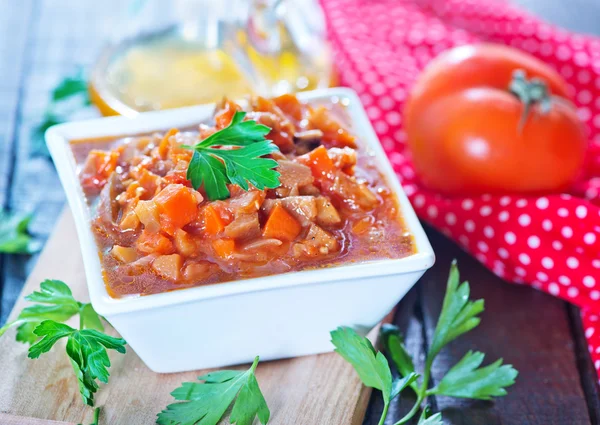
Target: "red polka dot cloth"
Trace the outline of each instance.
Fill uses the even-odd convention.
[[[596,369],[600,368],[600,199],[600,38],[570,33],[550,25],[505,2],[484,0],[322,0],[332,46],[342,85],[350,86],[358,92],[376,131],[418,215],[457,242],[498,276],[515,283],[526,283],[582,307],[585,332]],[[580,118],[587,127],[590,142],[589,155],[583,177],[569,193],[536,197],[487,195],[460,199],[443,197],[420,187],[405,151],[406,136],[403,130],[401,112],[409,89],[422,68],[440,52],[451,47],[479,41],[489,41],[511,45],[530,53],[556,68],[567,81]]]

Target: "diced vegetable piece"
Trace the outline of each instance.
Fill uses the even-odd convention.
[[[341,223],[341,218],[338,212],[329,199],[321,196],[315,199],[317,210],[317,221],[320,225],[325,226],[329,226],[336,225]]]
[[[319,146],[319,147],[305,155],[298,157],[298,160],[311,168],[312,173],[315,178],[320,179],[324,177],[331,178],[336,168],[327,151],[324,146]]]
[[[170,138],[178,133],[178,129],[172,128],[165,134],[163,138],[158,147],[158,152],[161,158],[166,159],[168,155],[170,147]]]
[[[255,213],[259,210],[264,200],[266,195],[264,191],[252,190],[247,192],[242,189],[242,193],[236,193],[235,188],[232,192],[232,198],[225,202],[227,208],[235,214]]]
[[[215,117],[215,121],[217,129],[222,129],[226,127],[230,124],[235,113],[237,111],[241,108],[234,102],[225,98],[221,102],[217,104],[216,108]]]
[[[196,245],[193,238],[186,232],[181,229],[177,229],[174,236],[175,247],[176,247],[178,252],[185,256],[193,256],[196,252]]]
[[[263,210],[268,214],[270,214],[273,208],[277,205],[281,205],[295,218],[299,221],[302,226],[307,226],[314,223],[315,219],[317,216],[317,206],[315,198],[311,196],[291,196],[283,199],[268,199],[263,204]]]
[[[295,120],[298,121],[302,120],[302,105],[295,95],[291,94],[284,94],[272,99],[275,105],[280,109],[286,114],[290,116]]]
[[[353,167],[357,164],[356,150],[352,149],[348,147],[342,148],[332,148],[327,151],[334,164],[337,168],[343,171],[348,174],[353,175]]]
[[[119,261],[123,263],[131,263],[137,259],[137,253],[135,248],[121,246],[115,244],[111,250],[111,255]]]
[[[302,187],[313,183],[314,179],[311,170],[308,166],[297,162],[286,160],[279,160],[277,170],[281,174],[280,179],[281,185],[288,188],[298,187]]]
[[[119,225],[120,229],[125,231],[130,230],[128,231],[133,231],[137,229],[140,224],[140,221],[136,214],[134,210],[131,210],[124,214]]]
[[[158,211],[155,203],[152,199],[148,201],[139,201],[136,206],[134,211],[137,216],[139,220],[144,226],[146,230],[153,233],[157,233],[160,229],[160,225]]]
[[[372,217],[368,216],[360,220],[355,223],[352,227],[352,231],[356,234],[358,235],[366,233],[367,231],[373,227],[374,220]]]
[[[318,129],[323,132],[322,142],[327,147],[343,147],[347,146],[352,148],[356,148],[355,138],[335,120],[331,118],[331,111],[324,107],[320,107],[311,111],[308,119],[309,121],[310,128]]]
[[[193,194],[191,189],[180,184],[170,184],[155,196],[154,201],[162,218],[164,217],[168,220],[170,224],[177,228],[181,228],[196,218],[197,214],[197,199]]]
[[[203,209],[204,223],[204,229],[207,234],[211,235],[215,235],[223,231],[225,227],[225,223],[219,214],[212,205],[208,205]]]
[[[305,239],[300,243],[295,244],[293,247],[293,252],[296,257],[302,257],[304,256],[313,257],[321,255],[326,255],[339,250],[339,244],[333,235],[323,229],[317,225],[312,225]]]
[[[292,241],[300,234],[302,227],[298,221],[280,205],[276,205],[272,210],[264,227],[263,236],[267,238],[273,238],[288,241]]]
[[[206,261],[200,261],[198,262],[194,262],[186,265],[183,272],[183,277],[187,282],[192,283],[204,281],[211,276],[214,272],[214,266],[210,263]]]
[[[224,233],[227,237],[242,240],[250,239],[260,235],[260,226],[258,218],[258,213],[255,212],[251,214],[239,214],[230,224],[225,227]]]
[[[213,248],[217,256],[226,259],[230,258],[233,254],[235,250],[235,241],[231,239],[217,239],[212,242]]]
[[[164,254],[169,254],[174,253],[175,249],[171,240],[160,233],[155,233],[144,229],[138,239],[137,238],[136,246],[139,251],[149,254],[153,253]]]
[[[152,262],[152,266],[153,270],[163,277],[170,280],[175,281],[179,281],[181,274],[181,270],[183,263],[182,257],[178,254],[172,254],[170,255],[162,255],[158,257]]]

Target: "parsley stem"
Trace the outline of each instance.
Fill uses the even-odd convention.
[[[413,418],[420,408],[422,403],[425,398],[427,394],[427,389],[430,376],[433,359],[427,359],[424,372],[422,384],[417,394],[417,399],[414,404],[410,411],[402,418],[397,422],[393,425],[401,425],[406,423]]]
[[[93,425],[98,425],[99,421],[100,407],[97,407],[94,412],[94,420]]]
[[[384,425],[385,419],[386,419],[389,407],[389,402],[387,403],[385,403],[384,406],[378,425]]]

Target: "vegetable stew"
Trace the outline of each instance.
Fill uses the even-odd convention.
[[[414,243],[404,226],[396,198],[379,170],[375,156],[352,135],[350,124],[341,104],[313,105],[303,104],[290,94],[272,99],[253,97],[245,108],[227,99],[217,105],[212,122],[200,124],[196,129],[170,130],[165,133],[113,139],[72,141],[72,148],[77,164],[81,184],[92,212],[92,229],[97,240],[107,288],[114,298],[130,294],[150,294],[188,287],[362,261],[403,257],[413,253]],[[258,141],[243,139],[253,130]],[[224,190],[209,189],[211,184],[221,185]],[[257,143],[265,146],[265,151],[255,149]],[[256,158],[248,157],[255,150]]]

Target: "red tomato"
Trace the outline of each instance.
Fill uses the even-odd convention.
[[[574,107],[567,99],[566,84],[557,72],[530,55],[506,46],[486,44],[453,48],[434,59],[417,80],[406,106],[405,119],[408,142],[416,172],[425,186],[449,195],[520,192],[525,193],[538,193],[564,190],[572,184],[581,171],[587,147],[587,139]],[[523,94],[533,94],[534,78],[543,82],[550,97],[531,103],[526,115],[524,109]],[[521,97],[508,90],[516,70],[523,70],[529,82],[521,81]]]

